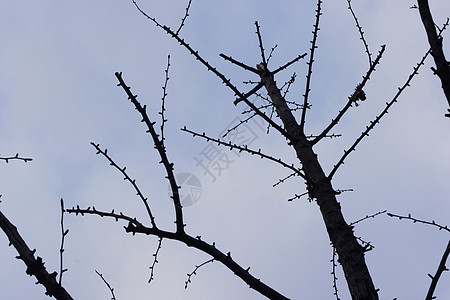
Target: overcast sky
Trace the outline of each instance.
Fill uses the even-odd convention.
[[[45,259],[48,271],[59,270],[60,224],[59,199],[64,198],[66,205],[120,211],[146,222],[144,207],[132,188],[89,143],[99,143],[133,177],[149,199],[160,228],[174,230],[174,217],[162,166],[139,116],[117,84],[114,72],[121,71],[126,82],[142,103],[148,106],[152,119],[159,123],[167,54],[172,56],[166,103],[166,145],[177,174],[192,174],[199,182],[190,182],[197,192],[196,203],[184,209],[188,233],[214,243],[224,252],[229,252],[244,267],[250,266],[253,275],[292,299],[333,299],[331,268],[332,249],[317,206],[303,198],[290,202],[286,200],[305,191],[303,181],[296,177],[274,188],[273,184],[290,172],[269,161],[219,148],[222,170],[202,168],[198,162],[206,162],[205,153],[216,147],[179,130],[184,127],[216,137],[242,117],[245,104],[233,105],[234,94],[166,34],[138,13],[131,1],[6,1],[0,2],[0,124],[1,156],[16,155],[33,158],[32,162],[0,162],[0,209],[17,227],[29,246]],[[349,222],[383,210],[449,224],[448,183],[450,179],[450,121],[444,117],[447,107],[438,79],[430,72],[433,61],[429,57],[420,73],[382,121],[349,157],[333,178],[334,189],[354,189],[339,196],[345,218]],[[115,289],[116,299],[264,299],[218,262],[206,265],[197,272],[188,288],[184,288],[188,273],[211,257],[176,242],[164,240],[155,270],[155,280],[148,285],[149,271],[158,242],[158,238],[125,234],[122,223],[93,216],[65,215],[65,227],[71,231],[66,239],[64,258],[64,286],[75,299],[111,299],[109,292],[94,270],[101,272]],[[254,67],[260,60],[254,21],[260,23],[265,47],[268,51],[278,44],[268,67],[274,69],[309,49],[316,1],[217,1],[193,0],[190,15],[180,35],[244,91],[250,88],[241,81],[256,80],[255,76],[224,61],[218,54],[223,52]],[[382,44],[387,44],[385,54],[366,88],[367,100],[356,108],[352,108],[333,132],[344,135],[338,139],[324,140],[315,149],[327,173],[372,119],[382,111],[428,48],[426,37],[417,10],[410,8],[416,1],[355,1],[354,6],[374,57]],[[430,282],[427,273],[434,274],[449,238],[448,232],[383,216],[358,224],[356,234],[376,247],[365,256],[381,299],[424,299]],[[335,117],[368,68],[368,61],[346,1],[324,1],[310,96],[312,107],[307,116],[306,134],[317,134]],[[25,266],[4,235],[0,233],[0,291],[3,299],[48,299],[43,288],[25,273]],[[258,122],[250,122],[245,127],[251,147],[298,165],[293,150],[273,130],[268,136]],[[140,1],[144,10],[172,28],[177,28],[185,11],[186,1]],[[280,86],[296,71],[297,80],[287,98],[300,102],[305,87],[306,59],[280,73],[276,79]],[[440,26],[450,14],[449,0],[435,0],[430,2],[435,20]],[[450,299],[449,273],[443,275],[436,292],[437,299]],[[341,269],[337,273],[340,299],[350,299]],[[449,49],[450,35],[445,32],[444,49]]]

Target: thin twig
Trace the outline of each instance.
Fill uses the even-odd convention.
[[[313,67],[315,49],[318,48],[316,44],[319,28],[319,23],[321,14],[322,15],[321,11],[321,7],[322,1],[318,0],[317,4],[316,15],[316,20],[314,25],[313,38],[311,44],[309,62],[307,62],[308,67],[308,71],[306,77],[307,78],[304,96],[304,101],[303,105],[301,118],[300,125],[301,130],[303,131],[305,122],[306,115],[306,111],[309,106],[308,103],[308,98],[310,90],[310,86],[312,73],[312,65]]]
[[[332,120],[330,124],[324,129],[322,133],[317,136],[312,142],[313,146],[317,143],[329,133],[333,127],[337,125],[340,120],[352,105],[354,103],[358,100],[360,100],[360,96],[363,89],[366,84],[370,78],[371,74],[375,71],[376,64],[377,66],[385,50],[385,45],[382,45],[380,50],[373,64],[369,68],[362,81],[357,85],[353,94],[349,97],[347,102],[343,109],[339,111],[339,112],[336,118]]]
[[[361,39],[364,45],[366,54],[368,55],[369,65],[370,66],[372,66],[373,61],[372,63],[371,53],[370,53],[368,44],[366,41],[362,27],[360,25],[355,13],[354,12],[351,5],[351,0],[347,0],[348,4],[348,8],[350,11],[355,22],[355,24],[357,28],[360,35],[360,39]]]
[[[61,236],[60,255],[60,267],[59,280],[58,282],[61,287],[62,283],[62,277],[63,273],[67,271],[67,269],[63,269],[63,258],[64,246],[65,236],[69,233],[69,229],[65,230],[64,227],[64,214],[65,212],[63,199],[61,198],[60,202],[61,208],[61,217],[60,221],[61,227]]]
[[[240,120],[239,123],[232,127],[226,130],[226,131],[221,137],[223,138],[227,136],[229,134],[235,130],[240,126],[246,123],[255,116],[256,116],[255,112],[254,114],[248,117],[243,120]]]
[[[332,247],[333,249],[332,258],[330,261],[332,264],[332,270],[331,274],[333,278],[333,286],[334,294],[336,298],[336,300],[340,300],[338,293],[337,281],[338,279],[336,275],[336,266],[337,268],[336,259],[336,250],[334,246]]]
[[[337,170],[344,162],[347,157],[351,152],[356,150],[356,147],[361,141],[364,137],[369,136],[369,133],[381,119],[384,115],[388,113],[388,111],[392,105],[396,102],[399,97],[403,92],[410,84],[411,80],[418,74],[418,71],[423,64],[425,60],[430,53],[430,49],[422,58],[420,62],[413,68],[413,72],[411,73],[406,81],[403,86],[398,88],[398,92],[396,94],[390,102],[386,102],[386,106],[382,112],[372,121],[370,123],[366,128],[356,140],[348,150],[344,150],[344,154],[333,168],[328,177],[331,179]]]
[[[374,218],[379,215],[383,214],[387,212],[387,210],[383,210],[371,215],[367,215],[364,217],[356,221],[350,223],[349,225],[352,226],[358,223],[370,218]]]
[[[284,99],[288,93],[291,86],[295,81],[297,76],[295,72],[294,72],[290,79],[279,89],[282,90],[285,86],[286,88],[284,92],[283,97]],[[300,104],[295,103],[296,106],[297,104],[297,106]]]
[[[166,109],[165,108],[165,101],[167,94],[167,86],[169,79],[170,58],[170,55],[168,55],[167,62],[167,66],[165,70],[165,77],[164,86],[162,87],[163,91],[162,101],[161,106],[161,110],[159,113],[161,116],[161,142],[164,146],[165,137],[164,139],[164,126],[167,121],[167,119],[165,119],[164,113]]]
[[[388,216],[397,218],[400,220],[405,219],[413,221],[413,223],[420,223],[430,225],[437,227],[438,227],[439,230],[444,230],[450,232],[450,228],[446,224],[445,226],[438,224],[433,220],[431,222],[415,218],[410,215],[412,214],[408,214],[407,216],[398,215],[391,213],[387,213]]]
[[[194,270],[191,273],[187,274],[188,277],[185,283],[185,289],[187,289],[189,283],[191,283],[191,279],[193,275],[197,275],[196,271],[203,266],[209,263],[210,263],[214,262],[214,258],[213,258],[204,262],[199,265],[196,265]]]
[[[267,61],[265,57],[264,47],[263,46],[262,39],[260,31],[260,27],[257,21],[255,21],[256,31],[257,37],[258,35],[259,46],[261,54],[262,61],[263,65],[267,68]]]
[[[309,194],[308,190],[307,192],[305,192],[301,194],[297,195],[299,194],[294,194],[295,196],[288,199],[287,201],[291,202],[292,201],[298,199],[302,198],[301,197]]]
[[[154,254],[153,255],[154,259],[152,264],[149,268],[151,272],[150,273],[150,277],[148,281],[149,284],[154,278],[154,270],[156,263],[158,263],[157,257],[160,249],[161,249],[162,242],[163,238],[161,237],[159,237],[158,244],[157,248]]]
[[[24,158],[19,156],[19,153],[16,153],[16,155],[11,157],[0,157],[0,160],[4,160],[7,164],[9,161],[10,160],[21,160],[25,162],[32,161],[32,158]]]
[[[110,291],[112,295],[112,296],[111,300],[116,300],[114,293],[114,288],[112,288],[105,278],[104,279],[103,275],[96,270],[95,269],[96,274],[101,278],[106,285]]]
[[[274,51],[278,46],[279,45],[275,45],[271,50],[267,59],[267,64],[268,64],[272,56]]]
[[[239,152],[243,152],[242,151],[250,153],[250,154],[259,156],[259,157],[267,159],[277,163],[289,169],[293,170],[297,174],[306,180],[305,175],[298,169],[293,166],[286,163],[280,159],[277,159],[271,156],[262,153],[260,148],[258,151],[248,148],[247,145],[241,146],[234,144],[230,142],[225,142],[219,139],[213,138],[208,136],[204,133],[201,134],[190,130],[184,127],[180,130],[187,132],[191,134],[195,137],[197,136],[216,143],[219,145],[222,145],[226,147],[230,147],[230,150],[235,149],[239,150]]]
[[[167,174],[166,178],[168,179],[171,189],[172,194],[171,197],[174,205],[176,221],[175,221],[178,233],[184,232],[184,228],[182,207],[179,195],[179,187],[176,181],[174,173],[174,164],[169,161],[165,148],[155,130],[154,126],[155,122],[150,121],[149,117],[146,111],[146,105],[142,106],[137,99],[137,95],[132,94],[131,89],[125,83],[122,77],[122,73],[116,72],[115,75],[119,82],[118,86],[122,87],[129,99],[135,107],[140,114],[142,118],[141,122],[144,122],[147,128],[146,132],[150,134],[161,159],[160,163],[163,164]],[[154,221],[151,225],[155,226]]]
[[[108,154],[108,150],[107,149],[103,150],[101,149],[99,144],[95,144],[94,142],[91,142],[91,144],[97,151],[96,155],[97,154],[101,154],[109,161],[110,165],[117,169],[124,176],[124,180],[126,180],[132,185],[135,190],[137,194],[144,204],[145,207],[148,215],[150,218],[151,224],[156,227],[155,219],[151,211],[150,207],[148,203],[148,198],[146,198],[140,190],[137,184],[136,185],[136,180],[131,178],[126,171],[126,167],[120,168],[115,162]]]
[[[271,187],[276,187],[276,186],[281,184],[285,182],[286,180],[295,176],[298,175],[295,171],[294,173],[292,173],[285,177],[281,179],[278,179],[280,180],[276,183],[272,185],[274,186]]]
[[[300,54],[296,57],[290,61],[271,72],[272,74],[273,75],[274,75],[279,72],[285,69],[296,62],[303,58],[308,54],[306,53],[302,53],[304,54]]]
[[[145,226],[141,223],[135,218],[133,218],[123,214],[122,212],[118,213],[115,213],[114,209],[110,212],[101,211],[97,210],[94,206],[92,208],[88,207],[84,209],[81,209],[78,204],[77,206],[65,210],[70,214],[72,214],[84,216],[86,214],[99,215],[97,216],[104,217],[108,217],[113,218],[117,223],[120,219],[126,221],[130,224],[132,224],[136,227],[143,227]]]
[[[191,4],[192,0],[189,0],[188,4],[185,10],[185,14],[181,21],[181,23],[178,29],[177,28],[176,34],[178,35],[180,31],[184,25],[186,20],[189,15],[189,11]]]

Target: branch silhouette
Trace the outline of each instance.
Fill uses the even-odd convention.
[[[46,290],[45,294],[51,297],[54,297],[59,300],[73,300],[72,296],[56,281],[57,272],[49,273],[45,268],[43,259],[39,256],[35,257],[36,249],[31,250],[21,236],[14,225],[10,222],[4,214],[0,210],[0,227],[7,236],[11,246],[12,244],[19,254],[16,258],[22,260],[25,264],[27,266],[26,273],[31,276],[35,276],[37,280],[37,284],[40,284],[44,286]]]
[[[328,177],[331,179],[337,171],[339,167],[343,165],[345,160],[352,151],[356,151],[356,147],[365,137],[369,136],[369,132],[374,128],[376,124],[380,122],[381,118],[387,114],[391,106],[397,101],[399,97],[407,87],[409,87],[412,80],[418,73],[418,71],[423,64],[428,55],[429,55],[430,51],[428,51],[422,58],[418,64],[413,68],[413,72],[409,75],[406,81],[403,86],[398,88],[398,90],[396,94],[390,102],[386,102],[386,106],[380,114],[372,121],[370,123],[366,128],[350,147],[348,150],[344,150],[344,154],[333,168]],[[376,65],[375,61],[373,65]]]
[[[24,158],[19,156],[19,152],[18,154],[17,152],[15,156],[5,157],[1,157],[0,155],[0,160],[4,160],[7,164],[10,160],[21,160],[25,162],[32,161],[32,158]]]
[[[215,243],[210,244],[202,240],[200,236],[193,237],[184,232],[173,232],[167,231],[154,227],[147,227],[145,226],[135,218],[120,213],[101,211],[93,208],[82,209],[78,206],[67,210],[68,213],[84,215],[86,214],[97,215],[101,217],[110,217],[116,220],[123,220],[128,222],[128,225],[124,227],[126,232],[131,233],[134,235],[140,233],[142,234],[156,236],[162,239],[176,240],[186,245],[186,246],[195,248],[211,256],[215,260],[220,262],[246,283],[253,289],[259,292],[270,299],[289,299],[271,288],[249,273],[249,268],[245,269],[238,264],[231,256],[231,252],[225,253],[216,248]]]
[[[440,263],[436,272],[434,276],[433,276],[429,274],[428,275],[432,280],[427,294],[425,300],[431,300],[437,298],[433,296],[438,282],[440,278],[440,277],[444,271],[449,271],[449,269],[445,266],[447,260],[450,253],[450,241],[449,241],[442,257]]]
[[[442,88],[450,108],[450,64],[447,60],[444,53],[443,48],[443,39],[441,35],[442,31],[449,25],[449,19],[447,18],[446,22],[443,27],[439,32],[440,33],[436,32],[435,23],[433,19],[429,5],[427,0],[418,0],[418,7],[421,19],[425,29],[430,47],[431,47],[431,53],[435,62],[436,68],[432,68],[433,73],[438,76],[441,82]],[[449,107],[448,112],[445,116],[450,118],[450,109]]]

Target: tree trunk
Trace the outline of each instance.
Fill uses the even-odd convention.
[[[357,241],[352,229],[346,222],[342,214],[340,205],[337,201],[336,197],[336,193],[332,187],[331,180],[326,176],[310,143],[288,107],[277,86],[272,74],[267,70],[262,63],[257,66],[260,71],[260,77],[277,111],[278,115],[284,124],[284,128],[288,134],[290,141],[296,152],[298,158],[302,164],[304,173],[308,179],[307,186],[311,197],[317,200],[329,237],[339,256],[339,262],[342,266],[351,295],[353,300],[361,300],[378,299],[378,295],[366,265],[364,256],[365,250]]]

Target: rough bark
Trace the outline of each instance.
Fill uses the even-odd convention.
[[[261,79],[276,109],[279,116],[282,121],[290,139],[289,143],[293,146],[300,161],[308,181],[307,184],[310,196],[314,198],[319,206],[330,240],[338,253],[339,261],[342,266],[351,295],[354,300],[378,299],[378,295],[373,283],[366,264],[364,255],[365,249],[358,243],[356,238],[353,233],[352,227],[347,224],[343,216],[340,205],[336,198],[336,193],[332,186],[331,181],[325,174],[312,147],[285,101],[278,88],[271,72],[265,68],[264,64],[258,64]]]

